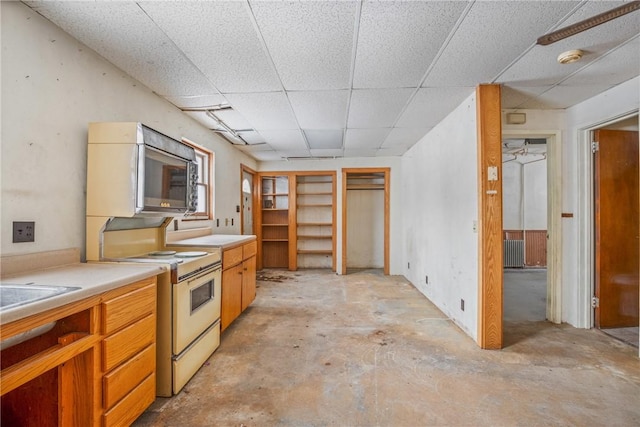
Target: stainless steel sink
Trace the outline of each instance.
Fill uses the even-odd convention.
[[[80,287],[54,286],[47,286],[31,284],[18,284],[0,283],[0,310],[4,311],[11,308],[28,304],[45,299],[70,292],[80,289]]]

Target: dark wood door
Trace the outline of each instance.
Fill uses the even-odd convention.
[[[595,201],[595,293],[600,305],[595,310],[595,319],[596,327],[603,328],[638,326],[639,300],[638,284],[639,274],[639,165],[638,132],[607,130],[595,131],[595,139],[600,146],[594,155],[595,175],[594,179]]]

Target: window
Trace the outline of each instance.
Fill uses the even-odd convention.
[[[213,218],[213,203],[214,199],[213,192],[213,175],[214,153],[184,138],[183,142],[191,146],[195,149],[196,157],[196,161],[198,165],[198,202],[196,212],[182,219],[184,220],[208,220]]]

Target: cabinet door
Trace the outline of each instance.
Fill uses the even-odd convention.
[[[256,294],[256,257],[252,256],[243,262],[242,291],[242,312],[254,301]]]
[[[233,320],[239,316],[242,310],[242,291],[243,263],[223,271],[222,276],[221,318],[221,330],[225,330],[227,326],[233,322]]]

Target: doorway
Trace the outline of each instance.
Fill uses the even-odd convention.
[[[355,169],[343,169],[342,178],[343,183],[342,220],[342,274],[347,274],[348,270],[375,269],[382,269],[385,275],[389,275],[389,209],[390,203],[389,168],[357,168]]]
[[[640,231],[639,152],[637,117],[594,130],[592,150],[593,158],[593,197],[594,273],[592,306],[593,310],[593,326],[618,339],[637,347],[639,342],[639,283],[640,257],[638,239]]]
[[[250,168],[241,164],[241,192],[240,196],[241,232],[242,235],[254,235],[254,216],[253,201],[255,192],[256,178],[256,172]]]
[[[547,224],[548,213],[547,204],[548,197],[547,184],[547,138],[514,138],[502,140],[503,202],[503,279],[504,305],[503,316],[506,336],[514,323],[545,321],[547,301]]]

